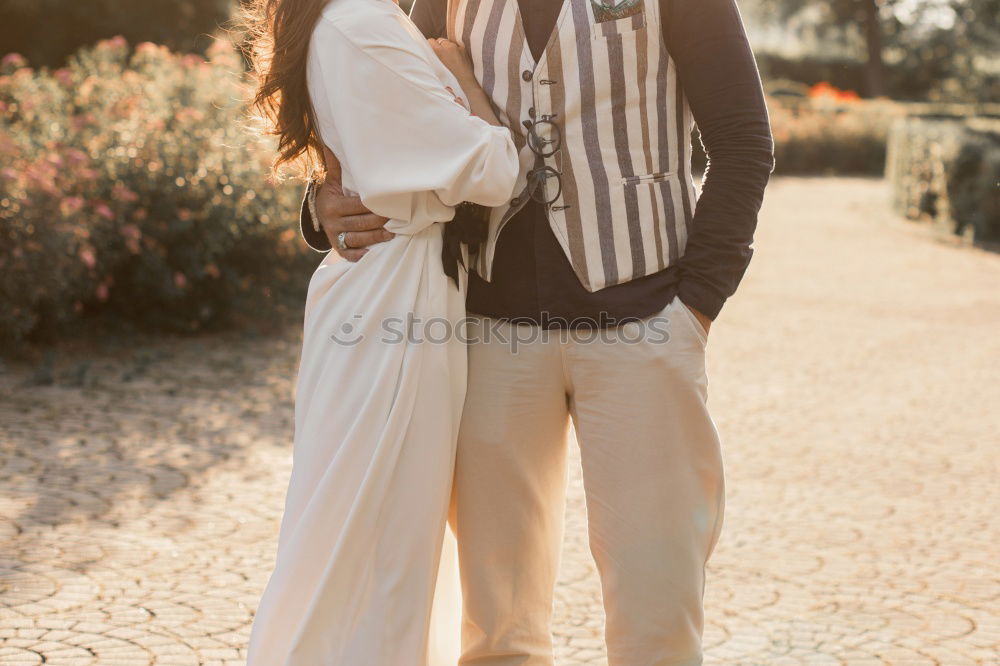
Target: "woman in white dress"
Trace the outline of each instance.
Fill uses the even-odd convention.
[[[466,346],[453,330],[465,316],[465,272],[450,280],[442,266],[443,228],[462,201],[496,207],[510,198],[518,172],[517,154],[508,130],[500,126],[462,53],[451,43],[429,44],[392,0],[256,0],[256,52],[260,81],[257,104],[273,122],[283,162],[306,154],[321,162],[324,143],[341,163],[343,186],[357,193],[370,211],[388,218],[393,240],[376,245],[355,264],[327,255],[309,282],[296,396],[293,467],[280,529],[276,563],[254,619],[248,651],[248,666],[440,666],[456,664],[460,626],[453,539],[445,539],[455,450],[466,381]]]

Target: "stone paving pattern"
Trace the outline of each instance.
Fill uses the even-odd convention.
[[[723,436],[728,496],[722,536],[710,563],[706,597],[706,664],[943,664],[1000,664],[1000,462],[1000,381],[1000,256],[941,241],[888,213],[886,185],[870,179],[775,179],[769,191],[748,276],[711,331],[709,346],[710,403]],[[292,390],[299,349],[298,329],[276,339],[229,335],[179,341],[152,340],[140,348],[88,358],[61,358],[50,385],[39,384],[31,369],[9,363],[0,375],[0,665],[241,665],[252,615],[270,571],[290,464]],[[600,588],[588,550],[578,460],[574,457],[563,566],[556,607],[557,665],[605,665]]]

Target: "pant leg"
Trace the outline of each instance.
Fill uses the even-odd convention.
[[[471,328],[473,339],[469,347],[469,381],[456,461],[454,522],[458,542],[464,606],[462,664],[490,665],[549,666],[554,662],[551,629],[554,589],[563,530],[565,498],[568,407],[558,339],[525,343],[512,350],[508,338],[516,327],[523,338],[535,328],[480,319]],[[485,325],[492,322],[508,341],[481,339]]]
[[[720,439],[708,411],[703,329],[677,298],[657,318],[662,330],[669,319],[669,340],[658,343],[647,319],[645,339],[630,344],[640,327],[633,324],[611,334],[612,340],[586,343],[581,337],[570,343],[565,357],[571,385],[572,410],[580,445],[589,516],[591,548],[601,576],[607,617],[606,634],[610,666],[696,665],[702,663],[704,568],[721,531],[724,508],[724,481]]]

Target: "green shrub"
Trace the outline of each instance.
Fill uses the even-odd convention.
[[[977,241],[1000,241],[1000,120],[992,118],[930,117],[911,117],[894,123],[890,136],[886,176],[892,183],[894,205],[899,212],[909,218],[930,220],[957,234],[967,234]]]
[[[133,54],[120,37],[79,53],[64,69],[35,71],[16,57],[5,58],[0,73],[0,340],[8,342],[60,333],[85,314],[108,313],[145,325],[177,330],[194,330],[223,323],[240,311],[260,312],[284,286],[303,291],[316,255],[309,256],[297,237],[296,210],[300,189],[295,183],[278,186],[269,179],[273,145],[253,138],[244,127],[246,82],[239,55],[222,41],[211,49],[208,61],[195,56],[180,56],[153,44],[140,44]]]

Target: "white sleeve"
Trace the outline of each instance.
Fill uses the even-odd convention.
[[[362,26],[349,25],[343,30],[335,22],[326,22],[335,29],[318,33],[315,51],[325,94],[315,102],[327,105],[340,143],[338,157],[349,172],[363,203],[375,213],[393,219],[415,222],[439,222],[453,219],[455,205],[465,200],[489,206],[499,206],[511,197],[519,169],[517,152],[508,129],[489,125],[456,102],[418,50],[419,46],[397,20],[379,15],[378,20],[366,20]]]

